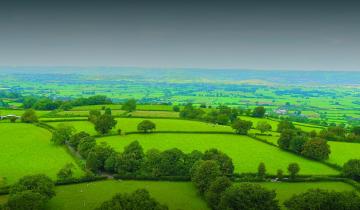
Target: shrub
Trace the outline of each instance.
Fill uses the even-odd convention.
[[[291,180],[295,180],[296,177],[300,170],[300,168],[298,164],[296,163],[290,163],[288,167],[288,171],[290,175]]]
[[[347,177],[351,178],[355,180],[360,181],[360,159],[351,159],[344,164],[343,169],[343,175]]]
[[[33,109],[29,109],[27,110],[23,113],[23,114],[21,118],[21,121],[25,123],[33,123],[38,122],[38,118],[35,111]]]

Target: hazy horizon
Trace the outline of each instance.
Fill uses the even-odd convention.
[[[360,71],[360,26],[359,1],[322,0],[316,1],[240,1],[231,0],[225,1],[167,1],[163,0],[147,1],[62,1],[31,0],[24,2],[15,0],[4,2],[0,8],[0,66],[37,66],[54,67],[59,66],[82,67],[116,67],[202,69],[226,69],[316,71]]]

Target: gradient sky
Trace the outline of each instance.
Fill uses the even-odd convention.
[[[141,1],[137,0],[127,1],[71,1],[67,0],[57,1],[48,0],[44,1],[29,0],[25,1],[12,0],[0,2],[0,66],[104,66],[173,67],[261,69],[292,70],[344,70],[360,71],[360,1],[319,1],[312,0],[262,1],[258,0],[246,1],[212,1],[208,0],[180,1]]]

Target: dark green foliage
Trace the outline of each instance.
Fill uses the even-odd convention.
[[[146,133],[150,131],[150,132],[156,129],[156,127],[155,123],[151,122],[153,121],[148,120],[144,120],[137,125],[137,129],[138,131]]]
[[[280,180],[284,179],[283,178],[283,170],[279,169],[277,171],[277,178]]]
[[[90,110],[89,113],[88,120],[93,123],[95,123],[97,119],[101,116],[101,112],[98,110]]]
[[[167,210],[168,206],[162,205],[153,198],[152,198],[147,190],[143,189],[140,189],[130,194],[116,194],[110,201],[106,201],[98,208],[95,209],[100,210]]]
[[[181,118],[190,119],[202,119],[202,118],[205,113],[202,109],[195,108],[192,104],[187,104],[180,112],[180,116]]]
[[[301,154],[307,157],[318,160],[324,160],[328,159],[331,152],[330,150],[330,146],[328,145],[326,140],[318,138],[317,138],[307,141],[304,145]]]
[[[122,109],[126,111],[131,112],[136,110],[136,100],[134,99],[128,99],[127,102],[126,100],[122,106]]]
[[[232,160],[229,156],[222,152],[218,150],[213,148],[214,149],[206,150],[203,156],[203,160],[213,160],[217,161],[220,167],[220,170],[223,175],[229,176],[233,175],[234,170],[234,166]]]
[[[289,150],[290,150],[298,154],[301,154],[303,150],[304,146],[304,143],[305,145],[307,141],[308,141],[306,136],[304,135],[298,135],[300,136],[296,136],[291,139],[289,146]]]
[[[104,165],[105,172],[106,171],[111,173],[115,173],[117,171],[117,167],[118,161],[120,158],[120,154],[115,152],[112,152],[109,157],[105,160]]]
[[[97,155],[95,151],[90,151],[87,156],[86,161],[86,168],[94,172],[98,172],[101,166],[101,161],[99,160],[98,159]]]
[[[253,123],[250,121],[243,120],[239,119],[235,119],[237,120],[234,120],[232,124],[232,128],[234,129],[237,134],[246,135],[247,135],[249,129],[250,130],[251,128]]]
[[[39,193],[49,199],[56,195],[55,194],[54,188],[54,184],[52,180],[46,176],[41,174],[36,175],[26,176],[22,178],[10,188],[10,195],[12,195],[25,191],[31,191],[37,193]]]
[[[175,112],[179,112],[180,111],[180,107],[178,105],[174,105],[176,106],[173,106],[173,111]]]
[[[33,123],[38,122],[38,118],[35,111],[32,109],[29,109],[25,110],[25,111],[21,117],[21,121],[25,123]]]
[[[278,144],[280,148],[287,150],[289,149],[291,140],[297,135],[295,130],[289,129],[286,129],[282,130],[281,134],[278,140]]]
[[[298,164],[296,163],[290,163],[288,167],[288,170],[290,177],[291,180],[295,180],[296,177],[300,170],[300,168]]]
[[[209,206],[213,209],[219,209],[218,206],[220,201],[221,195],[224,191],[232,185],[232,183],[230,179],[227,177],[223,176],[215,179],[211,184],[208,190],[206,191],[205,196],[207,202]]]
[[[201,160],[197,162],[196,162],[191,170],[191,179],[194,184],[198,190],[200,194],[204,194],[209,188],[212,182],[216,180],[217,177],[221,176],[220,166],[219,165],[217,161],[213,160],[207,160],[203,161]]]
[[[290,210],[305,210],[309,209],[314,210],[360,210],[360,197],[354,192],[340,192],[330,191],[318,189],[311,189],[307,191],[307,192],[292,196],[292,197],[284,202],[284,205]]]
[[[72,101],[71,102],[72,106],[77,106],[94,105],[99,105],[108,104],[112,104],[112,103],[111,99],[107,98],[106,96],[100,95],[94,95],[96,96],[91,96],[87,98],[79,98]]]
[[[232,122],[237,118],[238,114],[238,110],[227,106],[222,105],[213,110],[206,115],[205,118],[206,121],[217,124],[226,125],[230,122]]]
[[[354,133],[356,135],[360,136],[360,126],[354,126],[352,129],[352,133]]]
[[[124,152],[121,154],[119,159],[118,160],[117,167],[118,173],[122,174],[135,173],[139,170],[144,160],[144,154],[143,149],[139,143],[138,141],[134,141],[124,148]]]
[[[159,166],[158,164],[160,160],[161,153],[159,150],[155,149],[151,149],[146,152],[144,164],[144,169],[149,175],[154,176],[156,177],[161,175],[159,171]]]
[[[92,148],[87,157],[86,165],[88,169],[89,169],[95,172],[101,170],[99,171],[104,170],[105,161],[110,157],[113,152],[114,154],[114,150],[104,142],[103,142],[99,145],[97,145]]]
[[[96,141],[94,137],[89,136],[81,139],[79,144],[78,145],[77,149],[80,155],[86,159],[88,155],[89,152],[95,147],[96,143]]]
[[[199,160],[203,159],[204,154],[201,152],[197,150],[195,150],[190,153],[185,155],[185,157],[184,162],[186,170],[186,175],[189,175],[189,173],[191,169],[195,162],[199,161]]]
[[[252,116],[255,117],[259,118],[263,118],[265,114],[265,110],[266,111],[264,107],[260,106],[255,108],[254,109],[252,113]]]
[[[262,162],[261,162],[258,167],[258,174],[257,174],[259,178],[263,179],[264,177],[265,179],[266,173],[266,168],[264,163]]]
[[[219,209],[234,210],[244,209],[245,210],[279,210],[280,208],[278,202],[276,199],[276,195],[275,191],[271,191],[264,188],[257,184],[243,183],[238,185],[234,185],[226,189],[223,193],[220,200]]]
[[[54,144],[59,145],[65,144],[65,143],[69,141],[72,135],[75,130],[73,126],[61,123],[61,124],[58,125],[55,131],[54,130],[52,134],[52,138],[51,140]]]
[[[70,164],[66,164],[62,169],[61,168],[57,174],[58,180],[63,181],[68,180],[72,178],[73,178],[73,170],[71,170],[75,167],[74,166],[71,162]]]
[[[346,134],[346,129],[340,126],[331,126],[326,129],[322,130],[319,135],[322,138],[328,140],[341,141],[345,140]]]
[[[109,132],[117,123],[117,122],[114,118],[114,117],[108,114],[105,114],[98,116],[94,123],[95,125],[95,129],[98,133],[103,134],[105,134]]]
[[[351,159],[345,163],[343,167],[343,171],[342,171],[344,176],[351,178],[355,180],[360,181],[360,159]]]
[[[291,121],[283,120],[281,121],[280,121],[277,128],[277,132],[283,132],[283,130],[290,130],[288,129],[292,130],[296,128],[295,127]]]
[[[159,175],[164,176],[180,176],[188,174],[189,170],[189,169],[186,168],[185,163],[185,154],[180,150],[176,148],[166,150],[161,153],[159,157],[157,165],[158,167],[158,171]]]
[[[257,124],[257,125],[256,129],[260,130],[261,133],[264,133],[272,130],[272,126],[266,121],[259,121]]]
[[[19,192],[15,194],[9,196],[9,199],[7,205],[8,206],[10,210],[41,210],[45,209],[45,206],[47,201],[47,197],[37,192],[35,192],[28,190],[24,190],[26,191]]]
[[[83,131],[80,131],[82,132],[76,133],[70,137],[70,138],[68,142],[68,144],[72,147],[76,149],[80,142],[80,140],[86,137],[88,137],[91,135]]]

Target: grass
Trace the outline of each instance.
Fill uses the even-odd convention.
[[[144,181],[102,181],[96,182],[56,187],[56,196],[48,203],[48,209],[55,210],[72,210],[76,209],[91,210],[99,206],[103,202],[110,199],[114,195],[117,193],[131,193],[137,189],[144,188],[148,190],[152,196],[160,202],[160,203],[168,205],[169,209],[174,210],[181,209],[186,210],[190,210],[194,209],[199,210],[207,210],[208,208],[206,204],[197,194],[195,187],[189,182],[166,182]]]
[[[145,150],[156,148],[160,150],[170,149],[176,147],[187,153],[196,150],[204,151],[211,148],[217,148],[230,156],[233,160],[236,172],[256,172],[259,163],[264,162],[266,166],[268,173],[275,174],[278,169],[282,169],[285,173],[289,163],[296,162],[299,164],[301,169],[300,174],[311,175],[309,174],[317,175],[338,174],[339,172],[327,166],[315,161],[309,160],[293,154],[283,151],[278,148],[263,143],[246,136],[231,135],[223,134],[133,134],[135,135],[119,136],[115,136],[100,138],[99,137],[98,142],[106,142],[117,150],[122,151],[124,147],[134,140],[138,140]]]
[[[263,183],[259,183],[259,184],[268,189],[275,190],[278,199],[280,204],[282,205],[285,200],[289,199],[292,195],[299,194],[308,190],[309,189],[316,189],[316,188],[329,190],[340,191],[348,191],[355,190],[351,185],[341,182],[310,182],[292,183],[288,183],[280,182],[282,183],[265,182],[261,182]],[[284,208],[286,207],[281,206]]]
[[[43,173],[55,179],[57,173],[65,164],[70,163],[76,164],[72,158],[63,147],[56,146],[50,143],[51,133],[48,131],[30,124],[16,123],[0,123],[0,141],[1,145],[0,150],[0,177],[6,177],[6,184],[11,184],[23,176],[32,174]],[[75,173],[76,176],[80,176],[83,172],[76,166]]]
[[[341,142],[328,141],[329,146],[330,144],[331,153],[329,159],[327,160],[328,162],[337,164],[341,166],[346,162],[351,159],[360,159],[360,145],[359,143],[355,143]]]
[[[171,119],[149,119],[156,124],[156,130],[159,131],[211,131],[230,132],[234,131],[228,126],[215,125],[213,124],[196,121],[183,120]],[[128,132],[137,131],[137,125],[142,121],[146,119],[142,118],[116,118],[118,122],[116,126],[113,130],[114,133],[117,129],[121,129],[124,132]],[[63,123],[73,125],[77,131],[85,131],[91,134],[96,134],[94,127],[90,122],[86,121],[69,121],[65,122],[50,122],[46,124],[56,127],[58,124]]]
[[[163,111],[135,111],[130,113],[130,115],[134,117],[148,117],[165,118],[179,118],[179,112]]]

